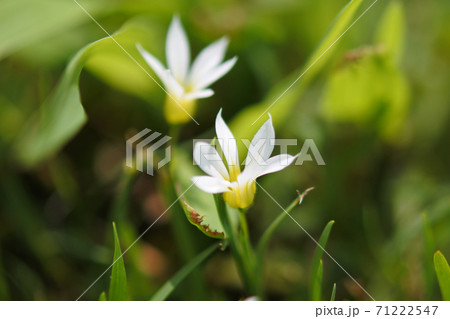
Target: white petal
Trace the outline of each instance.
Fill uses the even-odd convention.
[[[274,148],[275,138],[275,133],[271,118],[269,113],[269,118],[261,127],[258,131],[253,138],[251,143],[249,146],[247,157],[245,163],[246,166],[251,165],[255,162],[261,164],[268,160]]]
[[[232,186],[231,185],[230,183],[222,179],[217,178],[208,176],[193,176],[192,179],[193,183],[200,189],[205,192],[214,194],[219,193],[221,193],[229,191],[228,187]]]
[[[229,40],[225,37],[224,37],[214,42],[202,50],[196,58],[193,63],[190,71],[189,80],[192,84],[199,81],[203,77],[207,75],[210,71],[219,65],[222,61],[224,57],[226,49],[228,45]]]
[[[229,177],[228,172],[224,164],[222,159],[218,153],[216,149],[209,144],[205,142],[197,142],[194,147],[193,157],[195,162],[205,173],[214,177],[228,179]]]
[[[147,51],[139,44],[135,44],[138,50],[144,59],[151,68],[160,79],[167,88],[167,71],[166,69],[160,61]]]
[[[238,153],[236,141],[232,133],[223,119],[221,115],[222,108],[217,115],[216,120],[215,126],[216,130],[216,134],[222,150],[229,167],[234,166],[238,166],[239,164]]]
[[[174,94],[176,98],[180,99],[182,98],[184,93],[184,89],[180,83],[176,80],[170,71],[171,70],[166,70],[166,81],[165,85],[170,94]]]
[[[298,155],[294,156],[287,154],[282,154],[275,156],[267,160],[266,164],[262,167],[261,166],[261,170],[256,177],[272,173],[283,170],[284,169],[290,165],[298,156]]]
[[[168,31],[166,42],[166,53],[167,63],[169,68],[172,72],[176,80],[181,83],[185,82],[188,69],[190,61],[190,49],[188,40],[180,20],[178,16],[174,16]]]
[[[237,57],[233,57],[213,69],[195,83],[195,88],[198,89],[202,89],[212,84],[229,72],[232,67],[233,67],[237,60]]]
[[[205,98],[209,97],[213,95],[214,95],[214,91],[210,89],[206,89],[204,90],[196,91],[189,93],[185,94],[184,98],[185,100],[189,100]]]

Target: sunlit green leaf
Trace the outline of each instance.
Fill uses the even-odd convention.
[[[288,116],[306,87],[311,80],[322,68],[331,56],[337,45],[332,45],[351,23],[355,13],[362,0],[351,0],[338,15],[327,33],[306,62],[303,67],[295,71],[283,81],[269,92],[263,101],[254,105],[247,107],[238,114],[229,125],[237,138],[251,138],[257,130],[268,118],[266,111],[269,106],[273,104],[269,111],[273,116],[273,122],[275,127],[279,126]],[[292,85],[295,80],[303,73],[305,73],[301,80],[297,83],[284,94],[285,90]],[[253,126],[252,124],[259,118],[259,119]],[[243,150],[243,145],[239,145]],[[310,67],[314,62],[314,66]]]
[[[91,19],[72,1],[44,0],[2,0],[0,3],[0,60],[4,57],[32,44],[44,41],[54,35],[67,31]],[[101,1],[79,1],[91,14],[96,14],[102,6]]]
[[[376,39],[376,43],[381,45],[383,49],[385,49],[387,53],[392,55],[394,60],[397,61],[401,58],[404,43],[405,33],[405,21],[403,5],[401,1],[394,0],[390,2],[385,11],[377,30]]]
[[[320,300],[321,287],[319,291],[317,287],[320,278],[320,284],[323,276],[323,271],[322,258],[326,244],[328,240],[334,221],[332,220],[327,223],[320,237],[318,243],[320,244],[316,248],[313,259],[311,274],[312,274],[311,281],[311,300]],[[313,299],[318,297],[320,299]]]
[[[114,301],[122,301],[128,299],[127,290],[127,283],[125,267],[120,246],[120,243],[115,223],[113,223],[114,243],[115,248],[114,251],[114,260],[113,258],[114,266],[113,264],[109,292],[109,300]]]
[[[325,93],[323,103],[323,111],[326,118],[332,121],[341,122],[353,122],[361,126],[377,128],[381,134],[389,138],[394,138],[405,121],[409,95],[409,89],[405,78],[402,74],[386,55],[377,51],[376,47],[362,49],[355,55],[361,55],[358,60],[348,62],[331,74]]]
[[[442,295],[442,299],[445,301],[450,301],[450,268],[443,254],[439,251],[437,251],[434,255],[434,263],[437,276],[441,290]]]
[[[197,267],[205,260],[215,251],[217,250],[218,246],[217,244],[213,244],[198,255],[191,261],[175,274],[175,276],[168,281],[152,296],[151,301],[158,301],[165,300],[180,283]]]

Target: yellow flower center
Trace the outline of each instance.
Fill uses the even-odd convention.
[[[232,187],[230,191],[223,194],[224,199],[231,207],[236,208],[246,208],[252,204],[256,190],[256,186],[254,180],[243,185],[237,185],[236,187]]]
[[[170,96],[166,96],[166,99],[164,107],[164,114],[167,121],[171,124],[182,124],[187,122],[191,120],[190,116],[194,116],[196,109],[196,99],[187,101],[185,100],[178,100],[174,101],[175,98],[172,94],[173,100]]]

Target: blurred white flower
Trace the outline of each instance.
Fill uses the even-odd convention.
[[[245,162],[245,168],[241,173],[239,162],[238,151],[236,141],[232,133],[222,118],[220,110],[217,116],[215,125],[217,137],[227,165],[226,166],[221,157],[215,148],[206,142],[197,142],[194,147],[193,157],[195,162],[208,176],[194,176],[192,180],[198,188],[208,193],[224,193],[224,199],[232,208],[247,208],[253,201],[256,189],[255,184],[255,179],[263,175],[279,171],[290,165],[298,157],[287,154],[281,154],[270,158],[270,156],[274,148],[275,133],[271,117],[264,123],[252,139]]]
[[[161,80],[171,96],[176,99],[178,104],[189,109],[195,100],[212,96],[215,92],[208,87],[229,72],[236,62],[237,57],[234,57],[222,63],[228,44],[228,38],[224,37],[214,42],[202,50],[190,66],[190,46],[186,35],[178,16],[174,16],[169,28],[166,40],[166,54],[167,68],[156,58],[148,52],[138,43],[137,48],[145,60],[155,73]]]

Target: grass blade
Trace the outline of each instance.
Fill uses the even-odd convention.
[[[319,268],[324,266],[321,266],[323,253],[325,247],[329,237],[332,227],[334,223],[334,220],[330,220],[327,224],[322,233],[318,242],[320,246],[317,246],[313,259],[312,269],[311,274],[312,274],[311,287],[310,292],[311,290],[311,299],[316,301],[315,296],[316,290],[315,286],[317,281],[316,277],[321,276]]]
[[[120,243],[115,223],[113,221],[114,242],[115,246],[114,253],[114,264],[112,268],[112,272],[109,291],[109,300],[114,301],[120,301],[127,300],[127,284],[125,267],[120,246]]]
[[[434,255],[434,263],[437,276],[441,290],[442,295],[442,299],[445,301],[450,301],[450,268],[443,254],[439,251],[437,251]]]
[[[205,260],[218,248],[218,244],[213,244],[198,255],[190,262],[184,266],[181,270],[176,273],[175,276],[168,281],[152,296],[151,301],[161,301],[165,300],[182,281],[198,266]]]
[[[313,276],[312,288],[311,299],[314,301],[321,301],[322,288],[323,276],[323,262],[320,258],[319,263],[316,272]]]
[[[282,222],[294,208],[302,203],[304,196],[314,188],[312,187],[306,190],[301,194],[282,212],[279,215],[270,225],[265,231],[261,237],[257,249],[257,254],[259,263],[262,264],[263,255],[268,243],[275,231],[280,225]]]
[[[330,301],[335,301],[336,291],[336,283],[334,283],[331,296]]]
[[[435,291],[436,279],[434,274],[433,259],[433,255],[436,249],[435,248],[434,238],[432,230],[428,216],[425,212],[422,215],[423,228],[424,240],[424,267],[425,287],[427,300],[434,300],[436,299],[434,295]]]
[[[106,293],[104,291],[100,294],[99,299],[99,301],[107,301]]]

